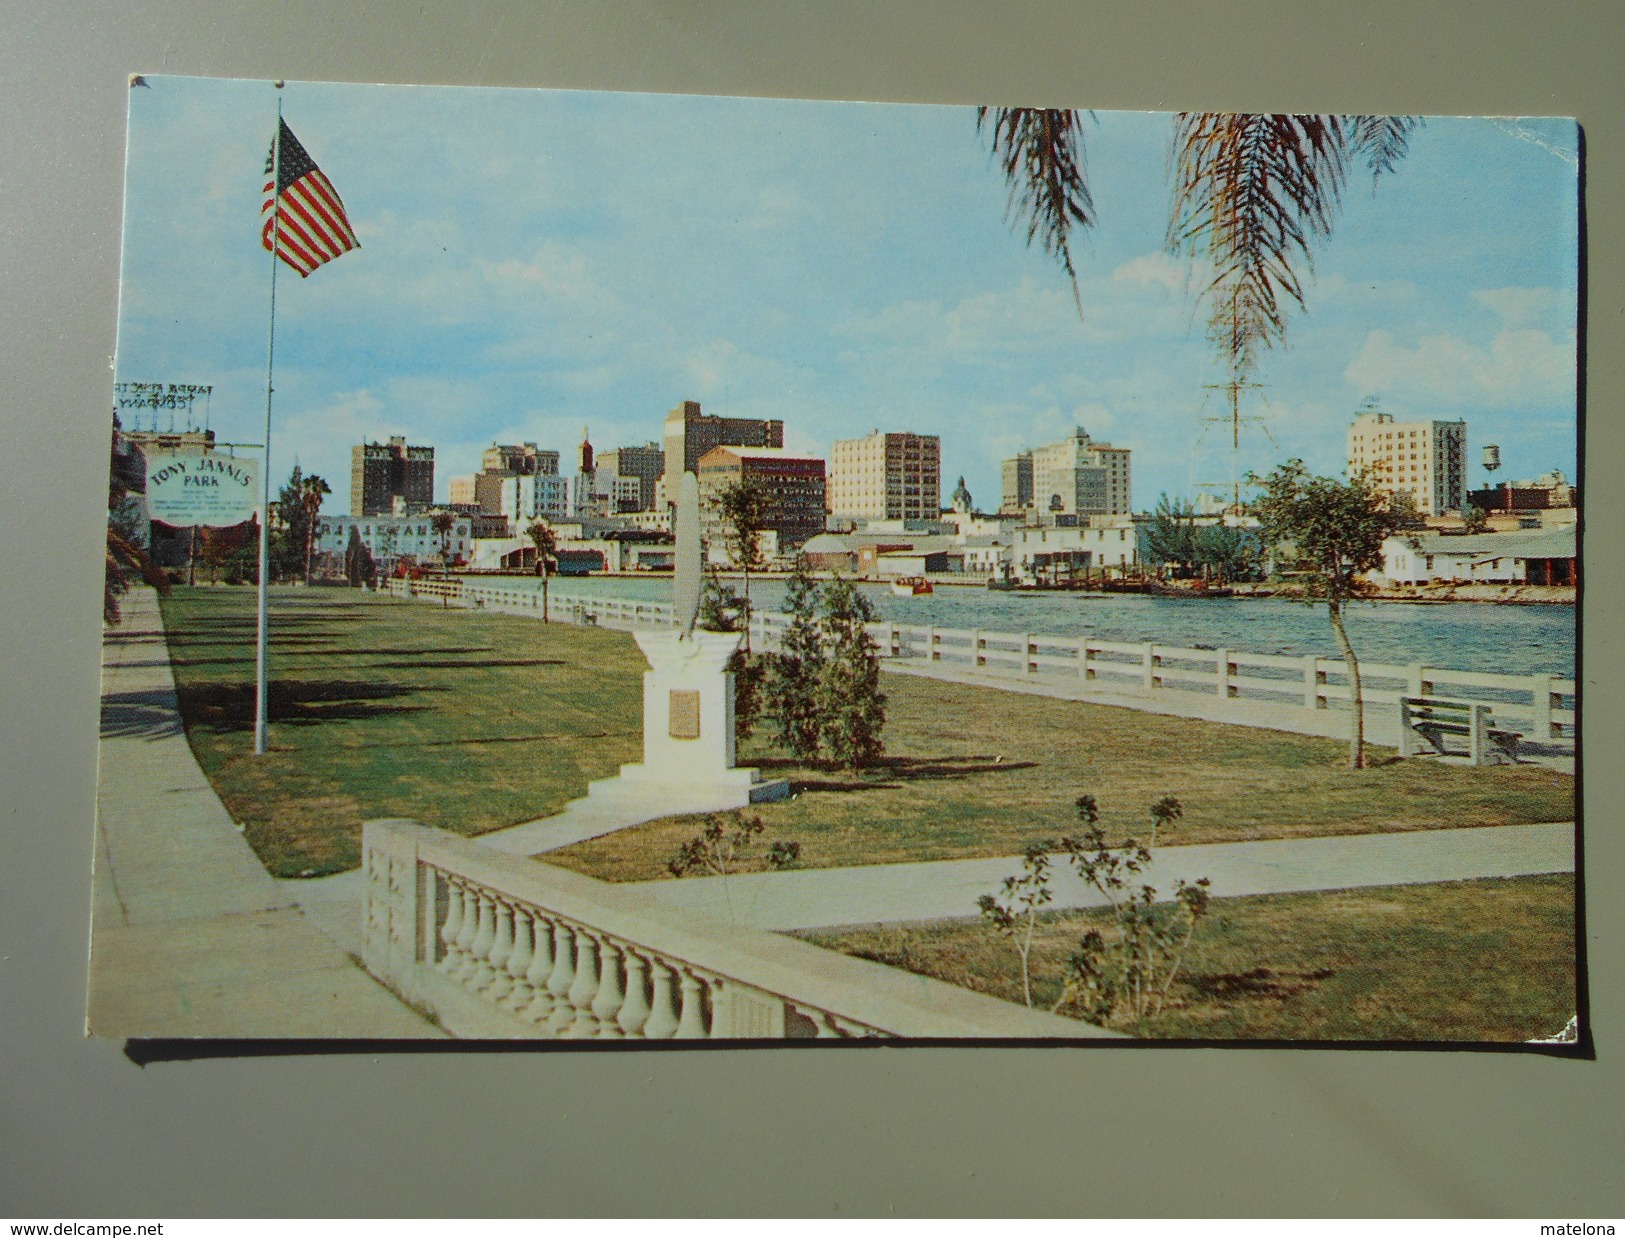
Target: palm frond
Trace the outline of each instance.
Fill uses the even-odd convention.
[[[1423,118],[1415,116],[1360,116],[1344,118],[1352,127],[1352,144],[1355,151],[1365,156],[1374,183],[1384,173],[1392,172],[1399,161],[1405,157],[1411,134],[1423,125]]]
[[[1420,121],[1411,117],[1353,117],[1321,115],[1183,113],[1177,117],[1172,152],[1174,194],[1167,236],[1169,250],[1208,260],[1210,277],[1203,291],[1213,297],[1213,338],[1231,357],[1236,374],[1243,377],[1253,368],[1259,351],[1283,342],[1290,305],[1306,308],[1305,283],[1312,276],[1315,246],[1333,227],[1352,161],[1362,155],[1375,174],[1390,170],[1404,155],[1409,135]]]
[[[1081,299],[1070,243],[1073,228],[1087,229],[1095,223],[1094,203],[1088,186],[1081,113],[1063,109],[991,108],[991,147],[1009,185],[1007,217],[1013,224],[1025,223],[1027,244],[1039,241],[1046,253],[1059,260],[1068,276],[1081,315]],[[978,132],[989,125],[989,108],[977,109]]]

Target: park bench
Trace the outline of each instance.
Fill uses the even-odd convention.
[[[1438,755],[1466,755],[1475,767],[1498,761],[1517,763],[1517,745],[1522,733],[1494,727],[1491,705],[1424,696],[1414,697],[1407,696],[1400,699],[1400,756],[1407,758],[1425,752]],[[1453,753],[1446,745],[1446,737],[1463,737],[1466,741],[1466,753]]]

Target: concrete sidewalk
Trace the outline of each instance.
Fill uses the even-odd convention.
[[[1572,872],[1574,855],[1574,825],[1558,823],[1161,847],[1141,880],[1170,896],[1177,881],[1210,877],[1215,898]],[[637,883],[639,888],[669,906],[751,929],[782,930],[973,917],[981,894],[996,893],[1006,877],[1022,872],[1020,856],[996,858],[881,865]],[[1105,905],[1103,897],[1059,860],[1052,866],[1053,910]]]
[[[88,1027],[93,1034],[118,1037],[421,1038],[443,1035],[376,982],[305,916],[292,885],[269,877],[203,775],[183,734],[156,594],[142,586],[125,595],[122,623],[105,633]],[[351,905],[359,932],[359,885]]]

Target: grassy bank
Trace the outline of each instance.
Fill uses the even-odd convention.
[[[1347,742],[1206,722],[897,675],[883,681],[890,698],[884,763],[861,777],[817,769],[787,759],[760,734],[742,747],[740,762],[792,780],[797,799],[756,807],[774,836],[802,842],[802,865],[817,867],[1019,854],[1027,843],[1075,828],[1073,801],[1084,792],[1097,796],[1103,825],[1114,839],[1145,830],[1149,804],[1166,794],[1181,799],[1186,815],[1166,842],[1174,844],[1569,820],[1574,814],[1573,778],[1534,766],[1473,768],[1393,759],[1392,750],[1377,749],[1375,765],[1359,772],[1346,769]],[[695,833],[698,819],[674,816],[550,853],[548,861],[608,880],[646,880],[667,876],[665,865],[682,841]]]
[[[1138,1036],[1161,1038],[1515,1042],[1557,1034],[1575,1012],[1574,894],[1572,877],[1551,876],[1216,900],[1161,1015],[1119,1028]],[[977,920],[800,935],[816,943],[1020,1003],[1022,982],[1015,950]],[[1109,932],[1110,918],[1097,912],[1046,915],[1034,948],[1035,1004],[1047,1009],[1059,993],[1059,976],[1079,936],[1091,926]]]
[[[253,756],[255,598],[250,588],[177,589],[162,604],[188,740],[205,773],[269,871],[280,876],[322,874],[357,866],[362,820],[401,815],[468,836],[550,814],[585,792],[588,780],[609,776],[641,750],[641,654],[624,634],[393,601],[347,590],[279,589],[271,593],[270,753]]]
[[[362,820],[402,815],[466,835],[552,814],[641,751],[641,656],[629,634],[391,600],[344,590],[276,589],[272,603],[271,753],[252,756],[254,597],[248,588],[178,589],[163,604],[184,721],[203,770],[270,870],[282,876],[338,871],[356,865]],[[888,758],[861,778],[786,760],[763,734],[743,746],[741,761],[794,781],[797,799],[761,808],[775,835],[801,840],[804,865],[825,866],[1012,854],[1031,840],[1071,828],[1074,797],[1094,793],[1114,834],[1141,828],[1148,804],[1169,793],[1187,806],[1175,843],[1570,819],[1574,780],[1538,767],[1472,769],[1415,761],[1348,772],[1343,743],[901,676],[889,676]],[[551,860],[593,875],[623,881],[666,876],[665,864],[696,822],[673,817],[550,854]]]

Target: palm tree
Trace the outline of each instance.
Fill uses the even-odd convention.
[[[450,547],[451,533],[455,526],[455,516],[449,511],[437,511],[431,515],[431,525],[440,537],[442,571],[447,582],[442,590],[443,608],[449,608],[450,586]]]
[[[538,520],[528,528],[527,533],[536,546],[536,566],[542,580],[543,603],[542,614],[544,623],[548,622],[548,583],[550,562],[554,559],[557,551],[557,538],[555,533],[545,521]]]
[[[441,539],[441,552],[442,564],[443,568],[449,568],[451,560],[450,547],[451,534],[455,526],[455,515],[448,511],[436,511],[431,518],[432,526]]]
[[[1411,134],[1422,123],[1418,117],[1180,113],[1175,118],[1171,155],[1174,186],[1167,236],[1169,250],[1205,264],[1197,294],[1212,299],[1214,343],[1231,368],[1233,383],[1244,383],[1256,366],[1259,352],[1283,342],[1290,304],[1306,309],[1305,280],[1312,272],[1314,243],[1331,232],[1349,176],[1362,162],[1375,179],[1392,170],[1406,152]],[[1083,309],[1070,244],[1074,230],[1094,226],[1095,215],[1085,163],[1084,114],[1071,109],[978,109],[978,128],[990,125],[992,152],[1010,185],[1009,216],[1061,264]]]
[[[323,497],[332,493],[328,484],[317,475],[312,474],[302,480],[298,499],[304,515],[302,558],[302,574],[306,584],[310,584],[311,564],[319,514]]]

